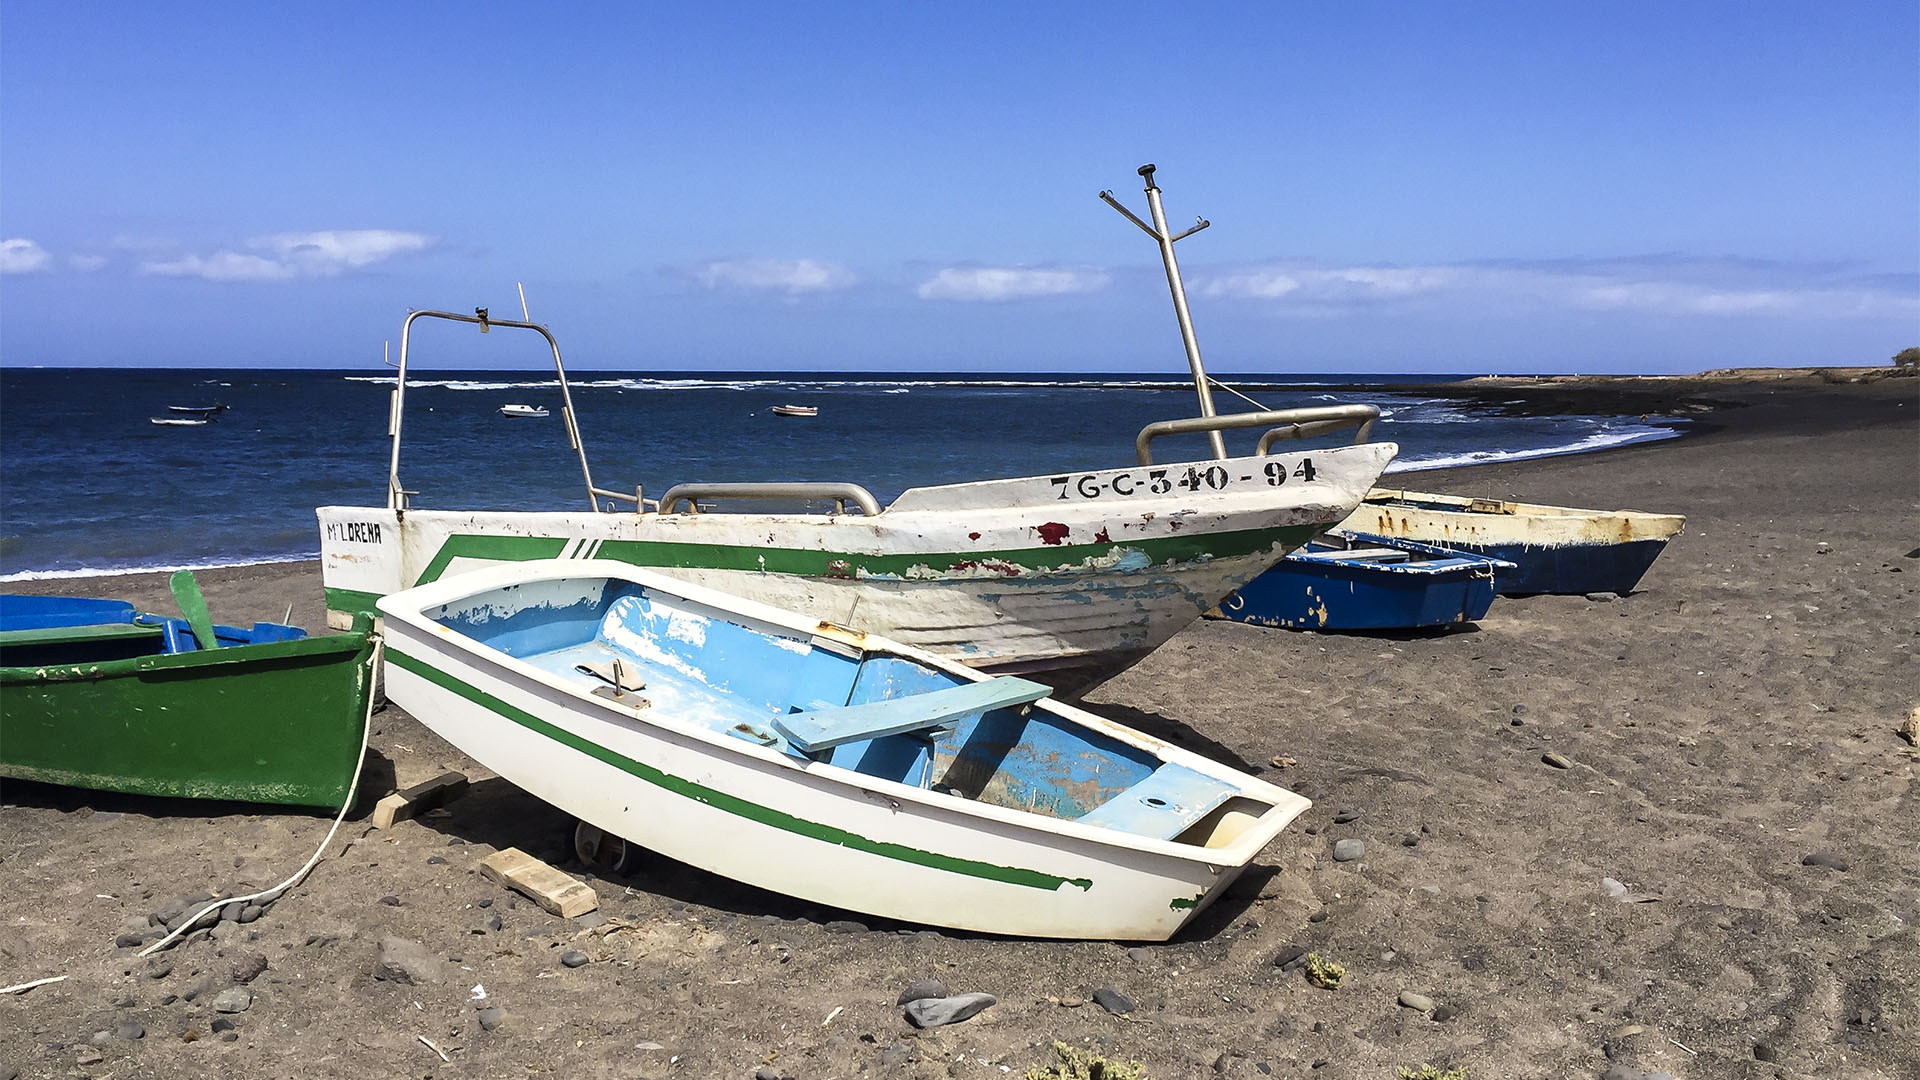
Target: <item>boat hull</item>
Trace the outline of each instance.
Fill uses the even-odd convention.
[[[1149,838],[972,801],[716,733],[663,707],[626,710],[582,698],[554,675],[473,646],[471,640],[417,616],[454,597],[466,583],[453,581],[382,600],[388,634],[386,688],[391,699],[448,741],[524,790],[603,830],[688,864],[779,893],[878,917],[978,931],[1036,937],[1165,940],[1220,894],[1283,826],[1309,805],[1304,798],[1081,712],[1047,702],[1037,706],[1113,737],[1121,732],[1138,753],[1233,780],[1243,794],[1261,802],[1257,824],[1213,847]],[[913,653],[896,644],[824,626],[813,629],[841,641]],[[712,598],[768,622],[790,617],[796,630],[806,621],[710,593]],[[912,658],[974,681],[967,669],[918,653]],[[487,571],[486,588],[511,579],[512,569]],[[657,576],[653,579],[698,598],[703,591]],[[660,691],[649,673],[647,694]]]
[[[1512,565],[1480,556],[1417,545],[1412,561],[1388,562],[1346,558],[1343,549],[1308,544],[1223,600],[1209,616],[1257,625],[1293,629],[1337,631],[1403,630],[1437,627],[1478,620],[1486,615],[1495,597],[1496,571]],[[1356,538],[1360,544],[1378,538]]]
[[[1224,479],[1220,489],[1182,490],[1187,464],[909,490],[879,515],[470,512],[323,507],[318,512],[330,620],[342,620],[392,592],[492,564],[548,558],[608,558],[643,566],[776,607],[812,612],[984,670],[1029,673],[1069,693],[1121,670],[1167,640],[1228,593],[1349,512],[1396,452],[1392,443],[1199,464]]]
[[[206,650],[75,663],[47,662],[53,631],[37,631],[31,648],[40,659],[31,665],[0,666],[0,777],[135,794],[337,808],[347,796],[358,769],[362,730],[372,686],[370,620],[362,620],[354,633]],[[0,644],[0,664],[11,650]]]
[[[1419,541],[1511,563],[1514,569],[1498,572],[1495,588],[1500,595],[1631,593],[1673,536],[1683,530],[1685,517],[1629,510],[1601,511],[1412,492],[1376,490],[1340,525],[1340,531],[1355,535]]]

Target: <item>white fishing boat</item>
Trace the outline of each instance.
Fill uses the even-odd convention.
[[[549,560],[487,569],[383,598],[389,698],[486,767],[582,821],[581,837],[612,836],[755,887],[867,914],[926,925],[1037,937],[1163,941],[1219,895],[1309,802],[1301,796],[1047,697],[1047,687],[1018,678],[988,676],[914,648],[607,560]]]
[[[1070,694],[1128,667],[1315,534],[1347,517],[1398,450],[1389,442],[1270,455],[1275,439],[1358,427],[1362,442],[1378,409],[1350,404],[1216,416],[1192,338],[1156,188],[1148,186],[1203,416],[1151,424],[1137,436],[1135,465],[908,489],[885,506],[859,483],[690,483],[670,487],[656,500],[594,483],[558,345],[544,326],[437,311],[412,311],[403,324],[396,381],[389,407],[390,459],[385,507],[319,507],[322,569],[330,623],[343,628],[381,596],[495,563],[558,557],[619,559],[753,600],[861,627],[982,670],[1033,675]],[[587,490],[583,510],[495,511],[418,506],[401,481],[400,460],[411,327],[422,318],[537,331],[552,350],[564,420]],[[1155,464],[1151,442],[1180,433],[1205,433],[1218,460]],[[1229,458],[1222,447],[1222,431],[1265,430],[1254,453]],[[743,511],[741,505],[771,499],[808,500],[807,512]]]
[[[544,418],[549,416],[549,410],[543,406],[538,406],[520,403],[511,403],[500,406],[499,412],[504,416],[522,418]]]
[[[809,406],[789,404],[773,405],[770,410],[775,416],[792,417],[813,417],[818,415],[818,408],[814,406]]]
[[[149,423],[159,426],[205,426],[211,421],[203,417],[151,417]]]

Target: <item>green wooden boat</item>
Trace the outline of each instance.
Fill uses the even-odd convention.
[[[212,625],[189,578],[190,595],[181,597],[188,619],[166,619],[125,610],[125,619],[83,602],[71,615],[1,620],[0,657],[0,777],[138,794],[337,808],[346,800],[357,772],[373,679],[371,621],[360,617],[348,633],[310,638],[297,628],[262,622],[249,630]]]

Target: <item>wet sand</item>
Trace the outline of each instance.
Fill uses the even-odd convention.
[[[620,878],[580,869],[562,846],[567,819],[466,760],[394,708],[377,715],[362,801],[309,879],[257,920],[174,948],[157,967],[113,939],[173,896],[272,884],[305,861],[331,819],[6,783],[0,823],[0,985],[66,974],[66,981],[0,997],[0,1077],[398,1076],[751,1077],[1017,1077],[1050,1062],[1054,1039],[1146,1065],[1152,1077],[1392,1077],[1397,1067],[1466,1066],[1473,1077],[1920,1077],[1920,759],[1897,731],[1920,699],[1920,379],[1840,384],[1811,375],[1658,387],[1646,411],[1700,416],[1698,435],[1604,453],[1412,475],[1401,482],[1458,494],[1683,513],[1690,520],[1630,598],[1502,597],[1479,625],[1433,635],[1332,636],[1203,621],[1087,699],[1100,712],[1310,795],[1317,802],[1225,897],[1172,943],[1033,942],[917,931],[778,897],[658,860]],[[207,571],[200,576],[217,619],[325,624],[317,563]],[[562,863],[598,889],[612,933],[558,920],[480,876],[479,859],[510,845]],[[474,778],[471,792],[444,812],[378,832],[365,819],[375,797],[452,767]],[[894,1003],[908,981],[929,977],[1000,1001],[967,1023],[918,1033]],[[407,937],[448,961],[443,983],[407,986],[372,978],[377,941]],[[170,611],[162,576],[10,584],[12,590],[111,595]],[[1338,990],[1319,989],[1273,960],[1297,947],[1345,965]],[[210,999],[263,957],[244,1012],[218,1014]],[[1090,1001],[1108,986],[1138,1006],[1119,1016]],[[1363,839],[1363,858],[1335,863],[1333,842]],[[1577,406],[1607,388],[1553,387]],[[1617,881],[1644,903],[1614,899],[1602,879]],[[1432,1011],[1400,1004],[1405,991],[1431,999]]]

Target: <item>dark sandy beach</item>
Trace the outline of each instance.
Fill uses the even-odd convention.
[[[1504,597],[1479,625],[1433,635],[1331,636],[1203,621],[1087,699],[1097,711],[1304,793],[1317,802],[1198,923],[1168,945],[1035,942],[924,932],[803,904],[658,860],[617,878],[572,863],[562,814],[486,773],[395,708],[376,714],[362,800],[309,878],[259,918],[144,961],[114,939],[175,896],[245,891],[277,882],[308,858],[330,818],[6,783],[0,819],[0,986],[63,975],[64,981],[0,997],[0,1077],[795,1077],[1017,1077],[1052,1062],[1055,1039],[1170,1077],[1388,1078],[1427,1062],[1480,1078],[1920,1078],[1920,753],[1897,733],[1920,697],[1920,378],[1846,384],[1808,376],[1659,385],[1557,384],[1539,395],[1644,394],[1645,411],[1697,417],[1696,435],[1612,452],[1406,476],[1400,482],[1450,493],[1686,514],[1689,523],[1629,598]],[[212,570],[199,576],[221,622],[279,619],[325,627],[317,563]],[[583,929],[482,878],[479,860],[514,845],[588,878],[610,923]],[[475,782],[447,811],[376,832],[366,814],[379,795],[451,768]],[[999,1003],[962,1025],[916,1032],[894,1000],[918,978],[997,995]],[[408,986],[372,978],[377,941],[409,938],[445,960],[442,982]],[[163,576],[10,584],[8,590],[111,595],[170,611]],[[1339,989],[1319,989],[1274,959],[1302,947],[1346,966]],[[239,973],[249,977],[245,1011],[222,1015],[210,1003]],[[1336,864],[1330,850],[1339,838],[1364,840],[1364,857]],[[1090,1000],[1107,987],[1137,1006],[1119,1015]],[[1609,878],[1644,902],[1616,900]]]

